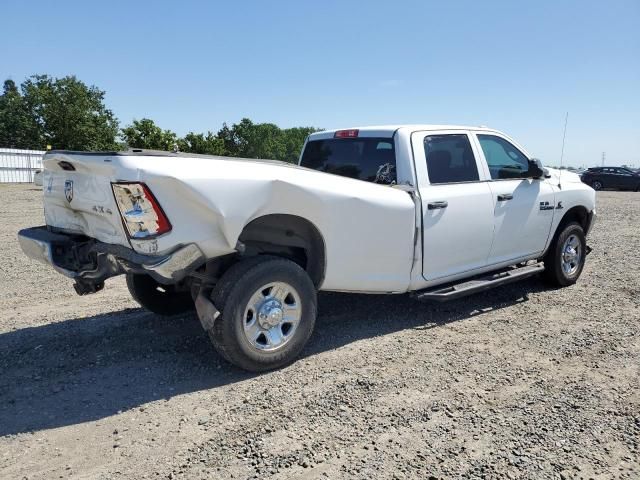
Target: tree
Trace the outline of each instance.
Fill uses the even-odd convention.
[[[43,139],[35,123],[28,113],[24,100],[17,87],[14,81],[9,79],[4,82],[3,92],[0,96],[0,146],[7,147],[25,149],[39,149],[44,148]]]
[[[21,86],[23,101],[34,130],[33,136],[42,146],[51,145],[55,149],[82,150],[110,150],[117,148],[116,139],[118,131],[118,122],[111,111],[104,104],[105,93],[94,86],[88,86],[73,76],[54,79],[46,75],[36,75],[27,79]]]
[[[179,150],[184,152],[200,154],[219,155],[225,155],[224,143],[223,139],[219,138],[210,131],[205,135],[201,133],[197,134],[190,131],[185,137],[178,140]]]
[[[134,120],[132,124],[122,129],[122,136],[129,147],[134,148],[162,150],[171,151],[177,143],[177,135],[173,132],[169,130],[163,130],[150,119],[144,118],[140,120]]]
[[[281,129],[273,123],[263,123],[255,124],[250,119],[244,118],[238,124],[234,124],[230,127],[225,123],[217,135],[224,142],[225,154],[231,156],[250,158],[277,159],[293,163],[297,161],[300,152],[307,136],[317,130],[310,127],[303,127],[287,129]]]
[[[310,134],[320,130],[313,127],[296,127],[282,130],[284,138],[284,157],[279,159],[292,163],[297,163],[303,146],[306,139]]]
[[[172,151],[176,145],[183,152],[253,158],[273,159],[296,162],[306,137],[317,129],[309,127],[282,129],[271,123],[254,123],[246,117],[230,127],[225,123],[217,134],[190,132],[181,139],[171,130],[163,130],[150,119],[135,120],[120,131],[118,127],[118,121],[104,103],[105,92],[94,86],[88,86],[73,76],[54,78],[47,75],[35,75],[25,80],[18,89],[13,80],[6,80],[0,99],[0,146],[33,149],[43,149],[49,144],[55,149],[81,150],[113,150],[127,147]],[[119,131],[126,144],[120,144],[117,140]]]

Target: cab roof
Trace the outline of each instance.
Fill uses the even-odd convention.
[[[410,131],[439,130],[468,130],[479,131],[496,132],[498,131],[484,126],[441,125],[435,124],[398,124],[394,125],[370,126],[331,129],[313,133],[309,135],[309,140],[316,140],[334,138],[337,131],[349,131],[358,130],[357,137],[378,137],[389,138],[393,136],[395,132],[401,129]]]

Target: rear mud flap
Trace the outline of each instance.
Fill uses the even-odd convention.
[[[195,303],[196,311],[201,324],[205,331],[209,331],[213,328],[215,320],[220,316],[220,312],[214,305],[202,289],[196,298]]]

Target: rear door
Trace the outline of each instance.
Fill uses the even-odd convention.
[[[500,135],[479,133],[475,135],[484,160],[488,167],[491,179],[489,186],[494,206],[494,238],[488,262],[491,265],[541,253],[544,249],[548,238],[556,206],[554,189],[544,178],[538,179],[528,178],[529,158],[508,139]]]
[[[423,229],[423,277],[429,281],[459,274],[485,266],[490,249],[493,235],[493,203],[491,191],[478,162],[478,153],[466,131],[453,130],[449,131],[415,132],[411,136],[422,205]]]
[[[636,187],[637,179],[631,171],[627,169],[623,168],[615,168],[615,177],[617,178],[617,182],[618,188],[625,189],[635,189]]]

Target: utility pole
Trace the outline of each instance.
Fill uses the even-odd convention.
[[[606,152],[602,152],[602,161],[601,159],[602,163],[601,166],[604,166],[605,164],[606,156]]]

